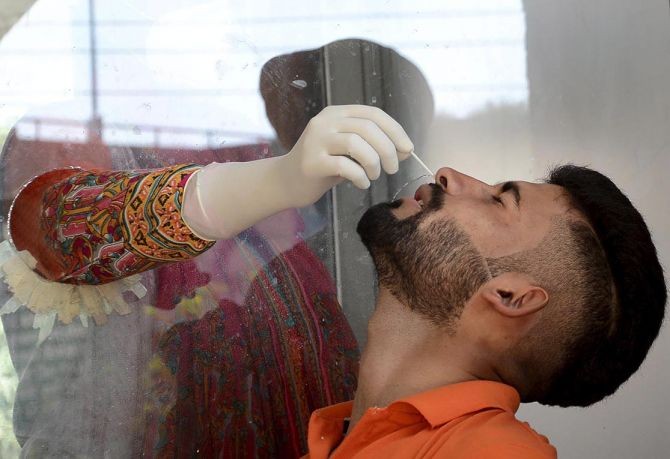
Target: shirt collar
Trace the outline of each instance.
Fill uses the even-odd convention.
[[[490,381],[477,380],[447,385],[404,398],[393,403],[388,408],[392,410],[416,410],[423,416],[432,427],[439,426],[464,415],[487,409],[496,408],[515,414],[520,404],[520,397],[516,389],[506,384]]]
[[[502,383],[487,381],[470,381],[445,386],[410,396],[395,402],[390,405],[387,410],[410,414],[408,420],[417,415],[421,416],[434,428],[462,416],[479,411],[494,408],[500,409],[514,414],[519,407],[520,399],[518,392],[512,387]],[[308,434],[308,442],[310,454],[314,457],[327,457],[343,438],[343,431],[344,419],[352,415],[353,402],[346,402],[316,410],[311,416]]]

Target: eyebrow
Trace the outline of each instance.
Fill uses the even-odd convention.
[[[520,207],[521,197],[520,189],[518,183],[514,181],[508,181],[503,184],[501,190],[501,194],[508,191],[512,191],[514,195],[515,202],[518,209]]]

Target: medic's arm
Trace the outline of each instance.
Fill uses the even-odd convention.
[[[162,263],[185,260],[196,256],[212,246],[214,240],[231,238],[269,216],[290,208],[302,207],[314,203],[329,189],[347,179],[360,188],[366,188],[385,171],[390,174],[397,173],[399,161],[406,159],[413,150],[413,144],[401,126],[379,108],[357,105],[328,107],[312,119],[292,150],[284,156],[241,163],[213,163],[203,168],[193,165],[181,165],[153,171],[107,172],[66,169],[51,171],[30,182],[18,195],[10,212],[10,232],[17,250],[27,250],[37,261],[36,270],[49,280],[81,284],[96,284],[108,282],[155,267]]]
[[[215,242],[195,236],[181,217],[185,183],[200,166],[188,164],[147,171],[89,171],[71,168],[54,170],[41,175],[27,183],[14,200],[9,215],[9,228],[12,241],[19,251],[26,250],[36,261],[35,270],[48,280],[77,284],[103,284],[153,268],[163,263],[185,260],[196,256],[210,248]]]

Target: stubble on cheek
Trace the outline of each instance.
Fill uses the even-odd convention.
[[[425,316],[438,325],[449,325],[460,316],[463,306],[480,286],[491,277],[486,261],[472,244],[467,234],[453,221],[427,219],[418,222],[417,230],[412,237],[390,250],[378,250],[373,254],[379,275],[379,283],[385,287],[402,302],[412,309]]]

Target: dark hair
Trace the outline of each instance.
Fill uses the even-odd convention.
[[[541,403],[564,406],[586,406],[601,400],[611,394],[639,368],[659,332],[663,320],[667,294],[664,276],[650,233],[642,217],[629,200],[608,177],[589,168],[565,164],[552,170],[546,182],[564,188],[571,206],[585,217],[597,236],[597,241],[590,242],[585,234],[577,244],[582,247],[582,255],[593,252],[593,244],[599,243],[605,256],[613,284],[613,293],[606,305],[599,301],[583,306],[601,310],[585,310],[582,319],[584,327],[563,354],[564,360],[552,377],[549,385],[543,396],[538,399]]]

